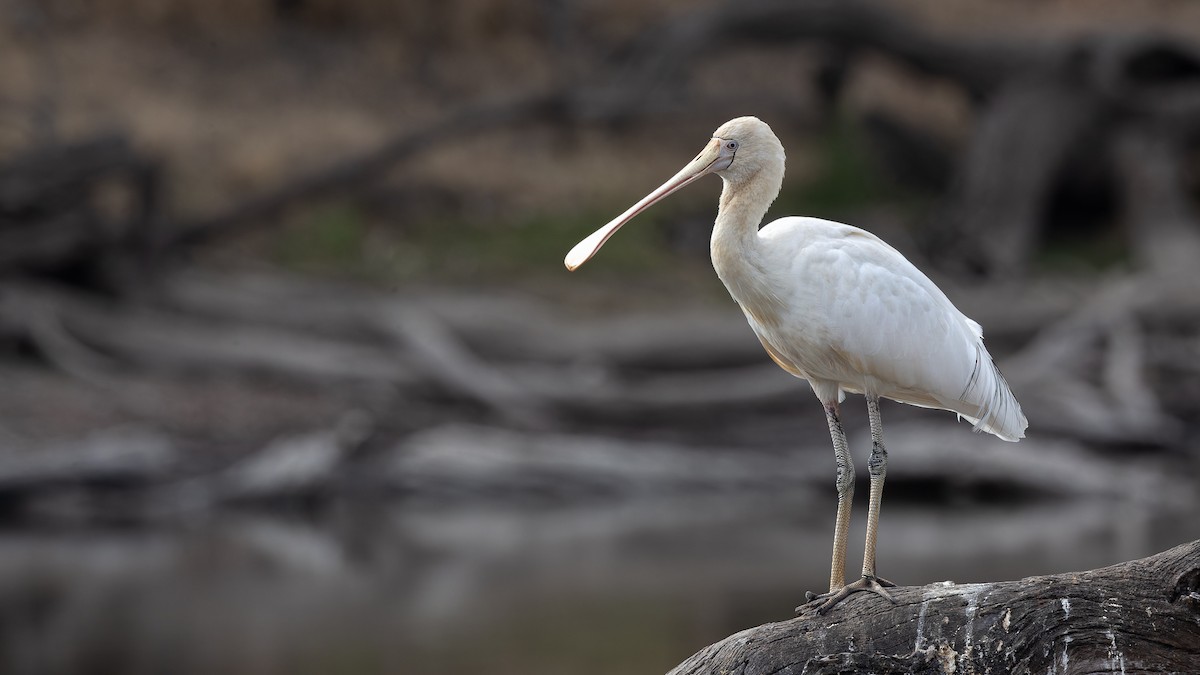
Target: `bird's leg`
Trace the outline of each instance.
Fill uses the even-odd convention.
[[[855,592],[871,591],[894,603],[894,599],[885,589],[896,584],[875,576],[875,548],[879,513],[886,468],[887,453],[882,440],[882,426],[878,404],[878,397],[869,395],[867,399],[872,435],[872,452],[868,464],[870,479],[870,493],[866,541],[861,579],[847,585],[838,584],[835,588],[832,582],[830,592],[819,596],[809,593],[809,602],[821,601],[815,610],[822,615]],[[835,569],[840,579],[842,566],[838,554],[838,541],[835,535]],[[841,453],[839,453],[839,498],[842,491]],[[842,504],[840,499],[838,515],[839,527],[842,522]],[[836,419],[836,408],[830,421],[831,433]],[[851,485],[850,492],[852,496],[853,470],[851,466],[849,473]],[[843,534],[841,543],[843,556],[845,543]],[[839,444],[835,435],[835,452]],[[848,521],[849,507],[847,502],[846,515]],[[844,434],[841,447],[845,447]],[[849,461],[848,450],[845,456]]]
[[[825,406],[830,432],[834,447],[837,470],[836,477],[836,486],[838,494],[838,505],[835,523],[834,544],[831,565],[830,592],[838,591],[845,585],[845,551],[847,543],[854,490],[855,472],[846,437],[839,415],[837,401]]]
[[[837,400],[824,405],[835,454],[837,467],[836,484],[838,495],[838,504],[835,527],[829,589],[830,594],[838,591],[845,585],[845,554],[854,488],[854,469],[843,427],[839,415]],[[816,596],[809,592],[809,600]]]
[[[868,464],[870,480],[870,490],[865,547],[862,571],[863,579],[876,580],[875,572],[876,544],[879,514],[887,463],[887,453],[883,443],[882,428],[878,396],[868,395],[867,400],[872,439],[872,451]],[[884,586],[895,586],[892,583],[880,580]],[[888,597],[885,591],[883,596]]]

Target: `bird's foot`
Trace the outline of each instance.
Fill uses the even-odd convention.
[[[796,613],[800,613],[804,610],[814,607],[817,614],[823,615],[846,598],[855,593],[865,591],[872,592],[886,599],[894,605],[896,601],[885,588],[896,587],[894,583],[879,577],[864,575],[862,578],[835,591],[821,594],[816,594],[810,591],[806,593],[806,603],[795,608]]]

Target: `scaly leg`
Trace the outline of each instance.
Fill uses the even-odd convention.
[[[887,453],[883,443],[881,418],[879,410],[879,400],[877,396],[867,395],[867,401],[872,437],[872,452],[868,464],[870,480],[870,490],[866,537],[862,574],[864,579],[875,579],[876,547],[878,524],[884,482],[886,475]],[[883,585],[894,586],[889,581]],[[887,593],[883,592],[884,597],[889,597]]]
[[[870,493],[866,540],[861,578],[851,584],[840,586],[821,596],[810,595],[809,600],[824,600],[817,608],[818,614],[824,614],[847,597],[856,592],[867,591],[873,592],[894,603],[895,602],[885,587],[893,587],[893,583],[875,576],[875,554],[878,519],[886,470],[887,453],[882,440],[882,427],[877,396],[868,395],[867,399],[872,435],[872,453],[868,464],[870,479]]]
[[[837,467],[836,485],[838,494],[838,504],[835,527],[829,589],[829,593],[819,595],[809,592],[805,595],[810,602],[818,598],[823,598],[841,590],[845,584],[845,554],[854,488],[854,469],[843,427],[839,415],[837,400],[824,404],[834,450]]]

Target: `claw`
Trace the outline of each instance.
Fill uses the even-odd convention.
[[[835,591],[818,595],[810,591],[805,594],[807,603],[795,608],[797,614],[819,602],[815,609],[818,615],[823,615],[842,601],[854,593],[868,591],[877,594],[895,605],[896,601],[885,588],[897,586],[893,582],[873,576],[863,576],[862,578]]]

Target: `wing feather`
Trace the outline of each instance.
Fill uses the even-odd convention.
[[[789,218],[774,222],[760,233],[776,261],[768,267],[780,275],[769,282],[784,308],[775,330],[754,326],[776,361],[784,361],[812,381],[836,382],[845,391],[869,392],[906,403],[951,410],[971,420],[978,429],[1012,441],[1022,437],[1027,424],[1017,402],[984,346],[981,325],[962,314],[933,282],[892,247],[868,232],[843,224],[808,218]]]

